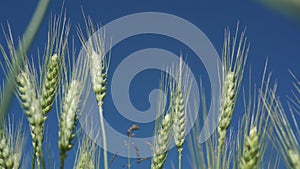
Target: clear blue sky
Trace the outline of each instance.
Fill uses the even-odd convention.
[[[172,14],[182,18],[194,24],[205,33],[215,47],[219,54],[221,54],[224,36],[224,31],[225,27],[229,26],[230,30],[234,31],[238,20],[241,28],[247,27],[247,37],[251,45],[243,84],[248,84],[248,71],[251,66],[253,83],[260,84],[260,81],[265,61],[268,57],[269,63],[267,69],[273,73],[273,79],[276,79],[279,85],[278,92],[281,97],[285,97],[291,94],[292,84],[292,79],[288,70],[290,70],[300,77],[299,65],[300,61],[300,22],[296,20],[254,1],[248,1],[230,0],[225,2],[221,1],[182,1],[178,0],[156,1],[150,1],[132,0],[120,1],[80,0],[76,1],[66,0],[64,4],[67,13],[67,17],[70,18],[72,27],[71,34],[76,40],[76,49],[80,50],[80,44],[77,38],[76,30],[77,24],[83,24],[83,18],[81,8],[83,7],[85,14],[91,16],[94,21],[103,25],[123,16],[140,12],[162,12]],[[196,77],[202,76],[207,79],[207,74],[201,62],[189,48],[183,44],[173,39],[157,35],[140,35],[124,40],[112,49],[112,54],[110,72],[111,76],[119,63],[128,55],[136,51],[146,48],[153,48],[153,47],[165,49],[177,54],[183,53],[187,57],[187,61],[192,69]],[[6,21],[10,24],[15,41],[22,35],[33,13],[38,1],[34,0],[19,1],[15,0],[2,0],[0,7],[0,21],[6,28]],[[157,88],[160,80],[160,71],[150,70],[138,74],[131,84],[131,100],[138,110],[146,110],[149,106],[147,101],[149,92],[152,88]],[[62,6],[62,1],[58,0],[51,1],[49,10],[31,50],[29,55],[35,57],[37,53],[37,49],[43,49],[46,42],[48,23],[51,14],[58,14]],[[133,123],[119,115],[112,102],[110,93],[108,93],[105,108],[109,113],[105,114],[105,117],[114,128],[120,132],[126,134],[127,129]],[[47,125],[51,146],[56,154],[58,153],[57,144],[57,126],[56,113],[53,111],[50,115]],[[141,124],[141,130],[136,133],[140,137],[152,135],[153,123],[148,124]],[[171,168],[171,161],[176,161],[176,152],[173,148],[164,168],[168,169]],[[117,158],[112,166],[113,169],[119,169],[127,162],[125,158]],[[15,99],[11,111],[15,117],[20,117],[21,112]],[[237,124],[238,117],[238,110],[243,111],[242,101],[238,101],[236,116],[233,120],[233,124]],[[139,165],[131,168],[148,168],[150,165],[150,159]],[[189,165],[187,151],[184,151],[184,160],[183,165]],[[2,32],[0,35],[0,42],[3,44],[5,40]],[[67,160],[67,166],[71,166],[72,162]],[[2,81],[3,79],[3,73],[1,69],[0,75]],[[209,81],[204,83],[209,86]],[[53,160],[58,164],[58,159]],[[4,57],[0,56],[2,62]],[[108,80],[110,85],[111,79]],[[186,144],[184,149],[187,150]]]

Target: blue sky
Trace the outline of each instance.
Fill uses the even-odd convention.
[[[81,8],[83,8],[86,15],[91,16],[94,22],[104,25],[120,17],[140,12],[162,12],[178,16],[190,22],[202,30],[212,43],[219,54],[221,54],[224,36],[224,29],[228,26],[231,31],[235,31],[236,25],[239,20],[240,28],[247,27],[247,38],[251,45],[243,84],[247,87],[249,76],[248,72],[251,66],[252,78],[253,83],[260,84],[262,72],[266,60],[268,57],[268,69],[273,75],[273,79],[278,82],[278,94],[283,98],[291,94],[292,84],[292,78],[288,70],[290,70],[300,77],[299,67],[300,59],[300,22],[294,19],[267,7],[255,1],[246,1],[232,0],[224,2],[220,1],[181,1],[177,0],[169,1],[143,1],[139,0],[123,1],[101,1],[97,0],[77,1],[66,0],[64,4],[67,13],[67,17],[70,18],[72,28],[70,34],[75,37],[76,50],[81,48],[76,32],[76,28],[78,24],[84,25]],[[187,57],[187,61],[195,76],[207,79],[207,73],[202,63],[193,52],[184,44],[173,39],[158,35],[139,35],[124,40],[112,48],[111,66],[109,72],[109,77],[111,76],[116,68],[126,56],[136,51],[147,48],[161,48],[172,52],[178,55],[181,53]],[[34,0],[21,1],[13,0],[2,0],[0,8],[0,21],[6,28],[6,21],[10,24],[15,41],[21,36],[25,29],[35,8],[38,1]],[[130,97],[133,105],[140,110],[145,110],[149,108],[148,95],[151,90],[158,87],[160,76],[160,72],[156,70],[150,70],[139,73],[133,80],[130,87]],[[33,44],[29,55],[35,58],[37,54],[37,49],[43,49],[46,42],[48,23],[51,14],[58,14],[62,6],[61,0],[52,0],[47,15]],[[125,134],[130,125],[134,123],[120,116],[113,103],[109,92],[104,109],[111,113],[104,114],[107,121],[118,131]],[[57,125],[56,114],[54,111],[49,115],[48,126],[48,132],[52,148],[58,154],[56,139],[57,141]],[[141,124],[141,131],[137,131],[137,137],[150,136],[153,132],[153,123]],[[10,111],[16,117],[20,117],[21,112],[15,98]],[[166,164],[165,168],[171,168],[171,161],[176,162],[176,150],[172,149]],[[239,116],[238,112],[243,110],[241,96],[239,99],[233,123],[237,125]],[[121,168],[125,164],[127,159],[119,157],[115,161],[111,168]],[[147,168],[150,164],[150,159],[139,165],[131,168]],[[184,159],[183,165],[188,165],[188,152],[184,151]],[[0,42],[3,44],[5,40],[2,32],[0,35]],[[67,168],[72,165],[72,161],[67,161]],[[204,80],[205,86],[210,86],[209,82]],[[187,145],[183,148],[187,151]],[[112,80],[109,78],[109,85]],[[74,150],[70,154],[75,154]],[[3,61],[2,55],[0,60]],[[70,155],[70,159],[74,158]]]

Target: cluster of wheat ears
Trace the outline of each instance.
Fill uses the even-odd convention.
[[[276,85],[270,85],[271,76],[266,74],[266,68],[262,75],[262,83],[259,88],[249,89],[248,98],[244,97],[244,108],[243,117],[240,121],[237,134],[233,134],[234,130],[230,130],[234,110],[241,86],[249,48],[244,30],[240,35],[238,29],[232,37],[226,29],[222,57],[222,84],[218,122],[216,132],[202,145],[198,141],[202,121],[198,119],[190,134],[185,139],[188,108],[185,101],[189,98],[191,92],[189,82],[190,73],[184,65],[182,57],[180,57],[180,64],[168,69],[176,74],[178,81],[164,76],[162,90],[170,94],[167,111],[157,110],[164,112],[163,117],[158,119],[155,128],[156,135],[152,149],[151,169],[159,169],[163,168],[168,155],[169,145],[172,138],[178,150],[178,163],[176,168],[199,168],[203,169],[230,168],[248,169],[257,168],[274,168],[278,166],[279,159],[283,159],[285,166],[292,169],[300,169],[300,148],[299,143],[300,133],[297,118],[300,112],[300,82],[291,74],[295,78],[293,96],[288,101],[288,109],[284,109],[276,93]],[[15,87],[15,93],[17,97],[29,124],[32,145],[31,168],[46,168],[44,151],[43,147],[46,135],[44,131],[48,113],[54,107],[55,103],[59,126],[58,137],[58,147],[60,151],[60,168],[64,168],[64,162],[68,159],[67,152],[74,148],[75,139],[79,140],[74,168],[79,169],[109,168],[107,149],[101,150],[82,133],[78,131],[77,123],[85,104],[84,85],[90,75],[91,87],[95,94],[98,105],[102,141],[105,148],[107,142],[103,118],[103,105],[106,94],[109,63],[109,57],[104,52],[104,36],[100,35],[91,41],[87,40],[99,29],[87,17],[84,31],[79,27],[78,34],[83,47],[87,53],[86,57],[75,57],[76,53],[69,40],[70,25],[68,20],[64,17],[53,17],[50,23],[48,37],[42,61],[37,66],[25,56],[21,56],[15,48],[10,28],[5,36],[7,49],[1,44],[0,47],[5,63],[1,63],[5,73],[13,72],[14,78],[8,82]],[[27,168],[24,156],[24,144],[25,138],[24,127],[9,121],[8,117],[5,123],[1,124],[0,137],[0,168],[6,169]],[[207,116],[205,91],[200,84],[201,101],[203,120]],[[272,146],[279,155],[274,158],[265,155],[268,146]],[[185,167],[182,166],[182,155],[185,151],[190,160]],[[183,151],[183,146],[186,141],[188,150]],[[103,151],[103,162],[100,163],[100,155]],[[130,130],[138,129],[138,126],[133,126]],[[129,159],[128,168],[132,167]],[[267,145],[270,139],[273,144]],[[1,101],[6,97],[2,96]]]

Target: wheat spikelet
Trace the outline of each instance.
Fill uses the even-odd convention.
[[[173,122],[173,128],[174,140],[176,145],[178,149],[181,149],[184,142],[185,130],[185,118],[184,103],[182,93],[180,89],[178,87],[176,90],[176,95],[174,99],[175,100],[174,107]]]
[[[172,121],[171,116],[170,114],[166,114],[162,122],[162,126],[161,127],[158,131],[158,134],[155,140],[153,154],[152,160],[151,169],[162,169],[162,166],[163,168],[167,156],[167,152],[169,147],[170,135],[170,129]]]
[[[174,141],[177,147],[178,153],[178,161],[179,169],[181,169],[182,153],[183,149],[182,147],[185,141],[186,121],[186,113],[187,115],[186,105],[185,105],[190,98],[189,97],[191,88],[191,84],[190,73],[191,73],[187,67],[187,65],[184,65],[182,56],[180,56],[179,65],[174,67],[174,70],[172,70],[177,77],[178,80],[177,83],[173,80],[170,81],[171,99],[171,103],[170,107],[173,121],[172,125],[173,131]]]
[[[14,145],[10,145],[10,143],[7,139],[5,133],[4,135],[4,131],[1,131],[0,134],[0,168],[9,169],[11,169],[18,168],[18,164],[14,164],[17,163],[19,163],[19,161],[15,161],[13,152],[12,147]]]
[[[222,97],[222,104],[220,112],[219,123],[218,127],[219,141],[218,150],[220,154],[222,149],[224,142],[226,136],[227,130],[231,122],[231,119],[233,114],[235,93],[235,80],[234,73],[232,72],[228,72],[226,75],[226,79],[223,85],[224,85],[224,91]]]
[[[22,72],[18,75],[17,80],[17,85],[19,96],[21,103],[30,125],[31,134],[32,138],[32,142],[34,150],[34,153],[37,158],[37,161],[39,165],[42,152],[42,146],[44,131],[44,123],[46,119],[42,110],[41,104],[39,99],[36,98],[36,91],[35,93],[36,86],[34,82],[33,81],[34,77],[30,77],[33,75],[30,75],[28,67],[26,65],[25,71]]]
[[[22,102],[22,106],[25,111],[26,114],[29,115],[31,115],[30,114],[29,110],[31,106],[33,101],[35,98],[35,90],[33,84],[32,84],[30,76],[28,72],[21,72],[18,76],[17,78],[18,92],[20,98]]]
[[[59,69],[58,56],[59,55],[55,54],[50,58],[48,65],[48,69],[46,75],[46,77],[43,84],[42,92],[42,96],[41,100],[43,112],[46,114],[47,113],[51,110],[52,106],[55,96],[59,82]]]
[[[58,103],[60,103],[59,108],[60,111],[59,116],[59,128],[58,137],[59,135],[58,145],[60,152],[60,168],[64,168],[64,163],[67,156],[66,152],[73,148],[73,140],[76,136],[76,128],[78,120],[80,117],[85,106],[89,92],[90,86],[86,84],[88,73],[88,60],[83,57],[79,55],[78,59],[73,57],[76,55],[73,47],[72,52],[68,52],[67,58],[69,62],[61,62],[62,74],[61,82],[62,86],[58,93]]]
[[[180,152],[181,150],[182,152],[182,146],[184,143],[186,119],[185,118],[185,108],[184,97],[182,91],[183,86],[182,85],[183,71],[185,71],[183,65],[183,61],[182,56],[180,56],[180,60],[178,68],[179,70],[180,71],[176,70],[173,71],[178,71],[177,73],[178,79],[178,83],[173,85],[170,86],[176,89],[172,89],[171,93],[172,97],[171,98],[173,103],[172,104],[174,105],[171,105],[173,122],[172,126],[173,128],[174,140],[176,145]],[[187,79],[189,76],[188,74],[184,74]],[[173,87],[174,85],[177,87]]]
[[[93,88],[94,92],[95,92],[96,98],[98,102],[99,106],[102,106],[104,97],[105,97],[106,93],[107,73],[104,63],[102,54],[100,53],[98,54],[94,51],[92,51],[90,58],[89,56],[90,62],[90,70]]]
[[[80,37],[83,45],[87,53],[88,63],[89,61],[89,67],[91,79],[92,87],[96,96],[96,98],[98,102],[99,107],[102,107],[104,97],[106,96],[107,75],[109,66],[108,59],[106,55],[104,50],[105,46],[104,41],[105,43],[105,37],[101,34],[103,33],[96,32],[95,28],[99,28],[100,27],[95,27],[90,18],[86,20],[86,24],[87,34],[89,39],[87,40],[85,39],[84,34],[81,30],[80,33]]]
[[[109,58],[107,58],[105,51],[105,37],[100,33],[95,31],[95,27],[90,18],[85,20],[86,24],[87,33],[89,40],[88,38],[87,42],[82,31],[80,33],[80,37],[83,45],[87,53],[87,58],[88,58],[90,74],[92,86],[94,92],[96,96],[96,99],[98,103],[99,114],[99,118],[103,142],[104,152],[104,169],[108,169],[108,156],[106,151],[107,147],[106,135],[104,123],[103,107],[103,100],[106,95],[107,76],[109,64]],[[98,29],[99,31],[99,26]]]
[[[248,54],[249,47],[247,45],[245,36],[245,32],[242,32],[240,36],[240,40],[238,44],[236,50],[236,45],[238,28],[232,42],[231,41],[230,33],[226,29],[222,58],[222,65],[223,63],[222,69],[223,79],[221,79],[223,83],[222,89],[222,93],[220,101],[220,109],[218,131],[219,136],[218,141],[218,153],[220,157],[222,151],[226,136],[227,130],[230,125],[235,105],[240,86],[243,76],[245,66]]]
[[[244,147],[244,151],[240,166],[240,169],[253,169],[257,168],[257,164],[259,155],[259,142],[258,144],[259,139],[259,135],[255,126],[250,129],[250,133],[249,134],[245,139]]]
[[[264,106],[263,99],[267,97],[267,93],[269,85],[271,78],[271,73],[266,77],[267,66],[267,62],[266,62],[262,77],[260,88],[257,91],[257,88],[252,89],[251,85],[249,85],[248,100],[244,97],[244,111],[245,113],[239,125],[238,132],[238,136],[236,142],[234,168],[242,169],[253,168],[261,168],[263,165],[263,160],[265,153],[266,147],[268,142],[267,137],[267,132],[269,128],[269,119],[267,115],[266,107]],[[249,80],[251,83],[251,75]]]
[[[78,110],[80,99],[80,84],[76,81],[75,80],[71,82],[71,83],[64,99],[63,107],[63,111],[61,114],[59,122],[60,131],[59,132],[59,141],[58,145],[61,152],[61,156],[65,156],[66,151],[70,150],[72,148],[73,144],[71,143],[75,136],[74,131],[76,127],[77,116],[76,114]]]

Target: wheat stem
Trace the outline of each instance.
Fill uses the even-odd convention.
[[[107,68],[108,68],[105,62],[105,55],[101,52],[103,52],[103,49],[99,50],[100,53],[96,53],[92,48],[88,48],[90,53],[89,55],[89,59],[90,71],[93,89],[96,96],[96,99],[98,103],[99,117],[102,135],[104,152],[104,169],[108,169],[108,163],[107,146],[106,133],[104,123],[103,110],[102,105],[103,107],[103,99],[105,98],[106,94],[107,73]]]
[[[88,38],[87,42],[82,33],[81,31],[80,34],[81,41],[86,50],[89,63],[89,67],[91,79],[92,87],[96,96],[96,99],[98,103],[99,117],[103,142],[104,164],[104,169],[108,169],[108,161],[107,148],[106,133],[105,131],[103,110],[102,105],[103,107],[103,99],[105,98],[106,94],[107,76],[109,64],[109,60],[107,63],[107,59],[106,54],[104,49],[105,47],[104,40],[105,42],[104,36],[100,33],[102,32],[96,32],[94,26],[90,18],[86,21],[86,27],[89,40]]]
[[[182,167],[182,151],[183,149],[182,148],[178,148],[178,161],[179,165],[178,168],[181,169]]]

